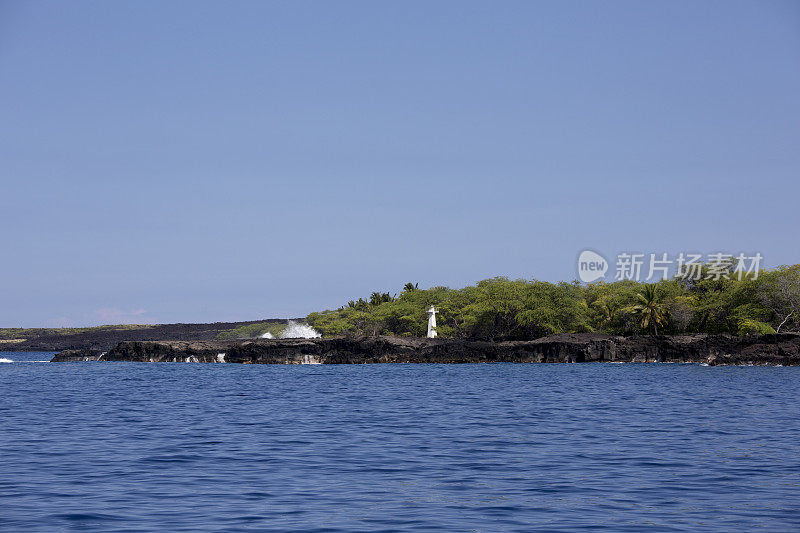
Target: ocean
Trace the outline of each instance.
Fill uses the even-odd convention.
[[[0,353],[0,381],[0,527],[3,531],[458,531],[783,532],[800,530],[800,367],[707,367],[690,364],[614,364],[306,365],[287,366],[171,363],[45,363],[52,353]]]

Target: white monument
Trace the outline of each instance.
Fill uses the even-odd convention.
[[[437,336],[436,327],[436,320],[435,315],[437,311],[433,305],[428,311],[429,317],[428,323],[427,338],[434,338]]]

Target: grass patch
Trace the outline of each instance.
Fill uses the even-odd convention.
[[[225,340],[246,339],[259,338],[264,334],[268,332],[276,338],[288,326],[284,323],[278,322],[263,322],[259,323],[245,325],[218,333],[215,338],[218,340]]]

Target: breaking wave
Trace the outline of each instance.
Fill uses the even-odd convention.
[[[293,321],[289,321],[288,326],[279,334],[279,338],[287,339],[288,338],[318,338],[322,336],[319,332],[312,327],[306,324],[301,324]]]
[[[10,359],[4,358],[0,358],[0,363],[13,363],[14,361]]]

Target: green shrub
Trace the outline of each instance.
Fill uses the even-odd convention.
[[[286,324],[279,322],[263,322],[245,325],[218,333],[215,338],[218,340],[223,340],[246,339],[259,338],[266,333],[269,333],[276,337],[286,328]]]

